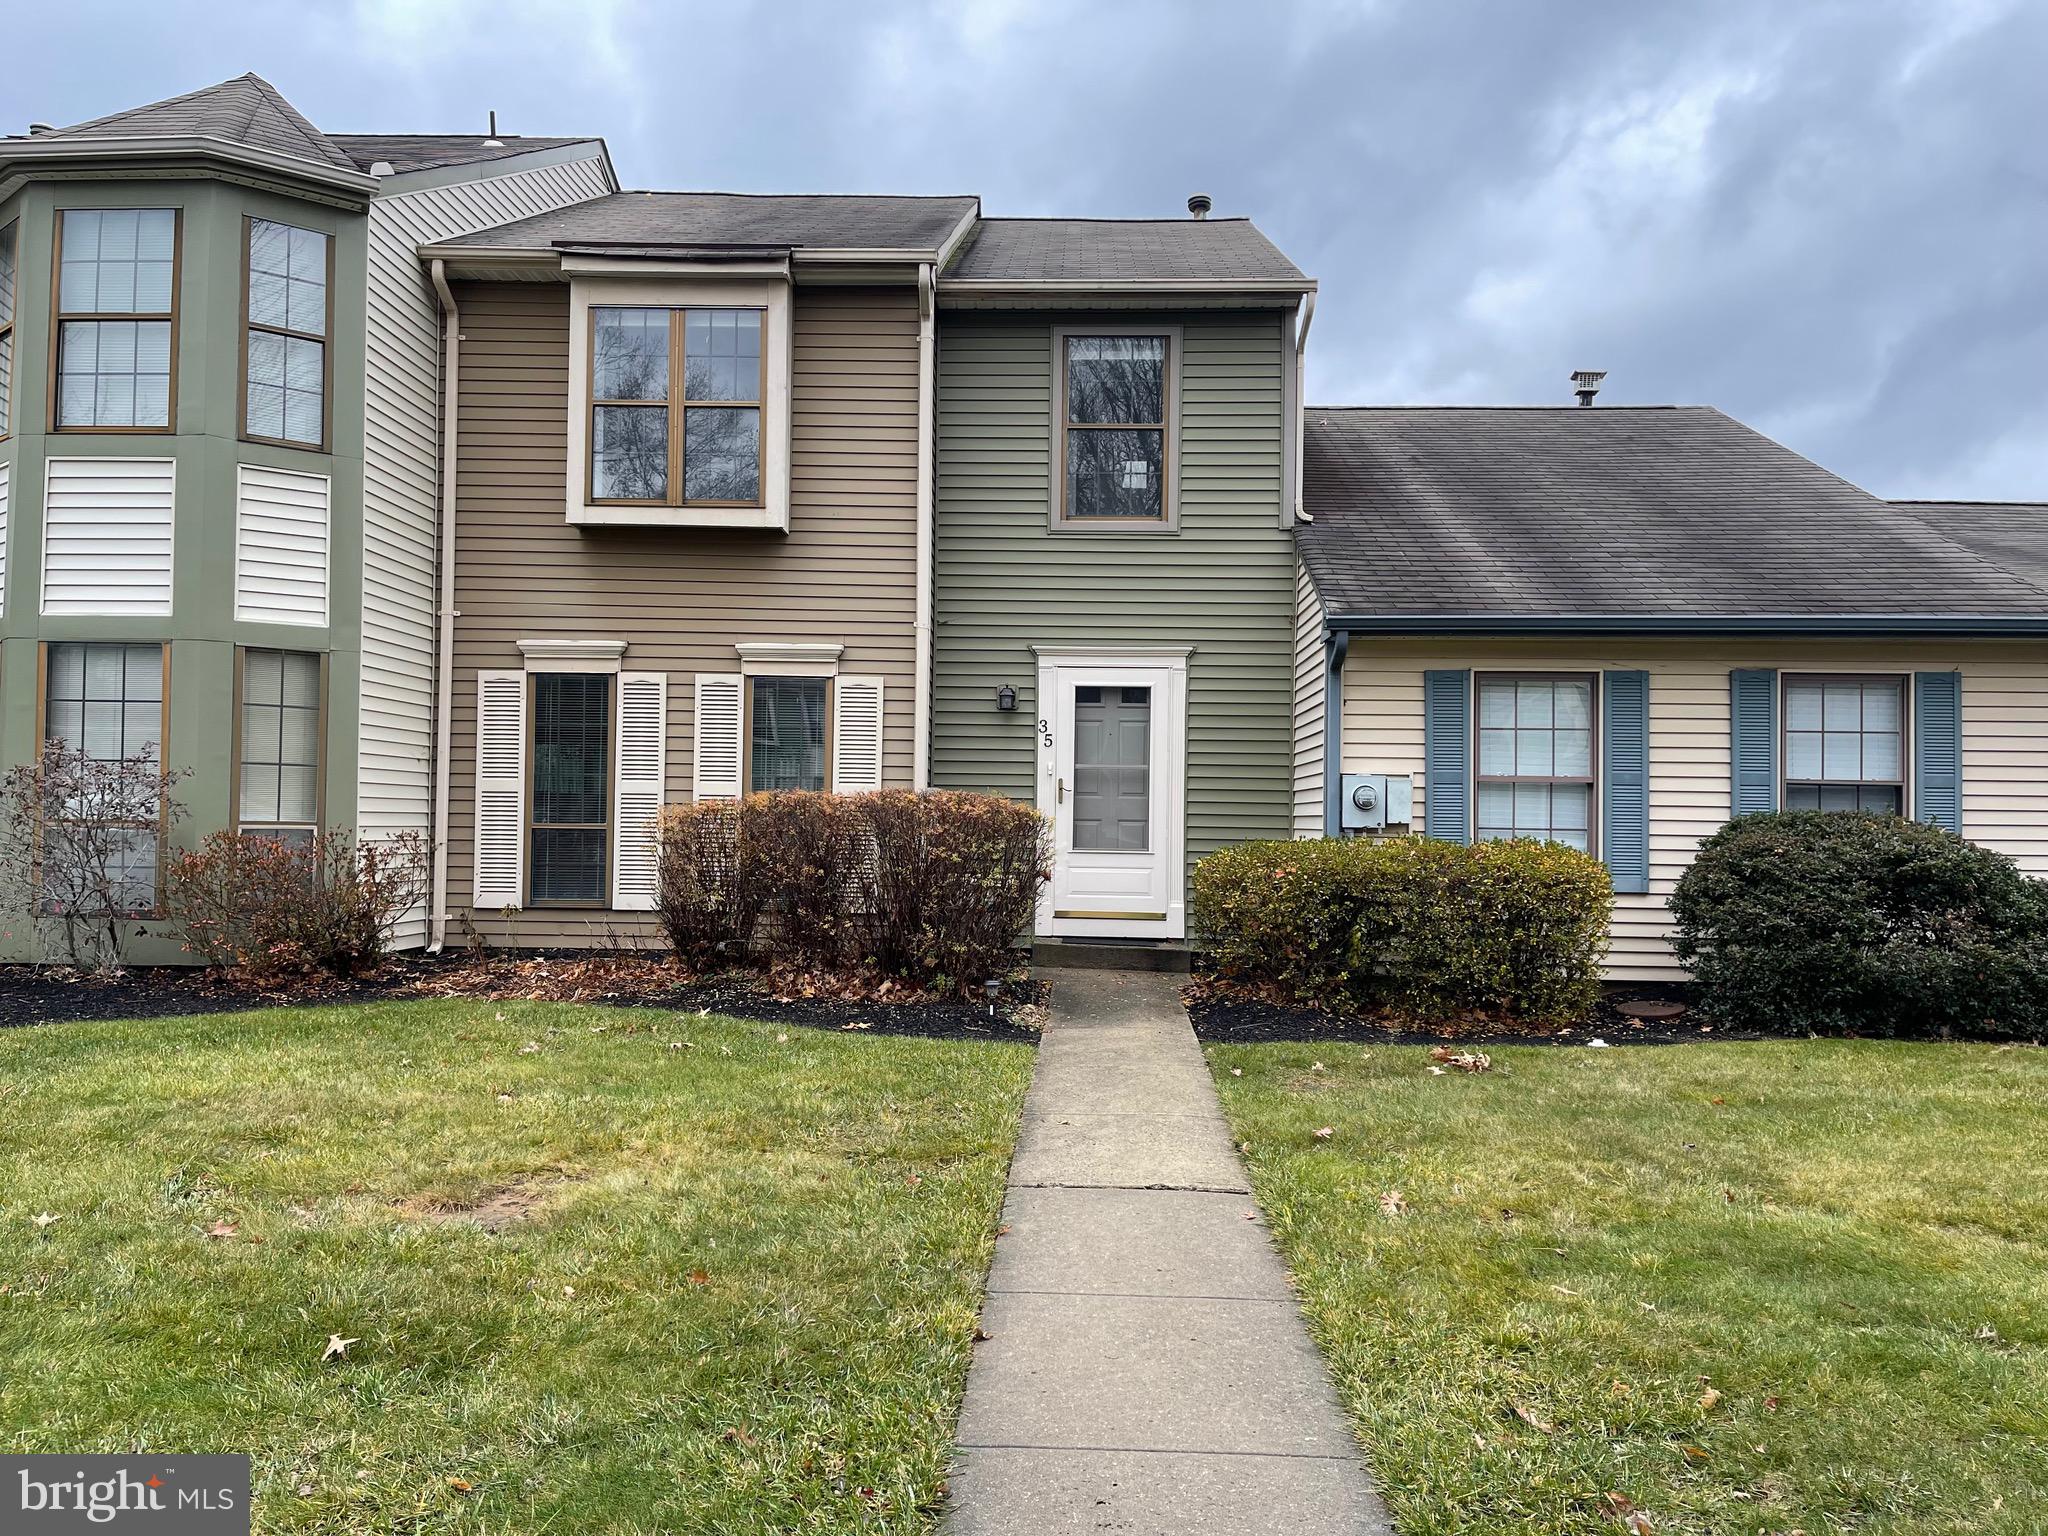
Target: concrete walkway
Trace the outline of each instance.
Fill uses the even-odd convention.
[[[985,1334],[968,1379],[947,1525],[954,1536],[1165,1536],[1376,1533],[1391,1531],[1270,1242],[1259,1222],[1206,1067],[1169,975],[1065,970],[1055,975],[1050,1018],[1026,1107],[983,1317]]]

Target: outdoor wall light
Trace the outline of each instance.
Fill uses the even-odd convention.
[[[1017,693],[1014,687],[1006,684],[998,687],[996,694],[997,707],[999,711],[1012,712],[1016,709],[1017,699]]]
[[[995,1016],[996,1005],[1002,991],[1003,983],[1000,978],[990,978],[984,981],[984,988],[988,998],[989,1015],[992,1020]]]

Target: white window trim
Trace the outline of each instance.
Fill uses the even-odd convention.
[[[741,671],[744,676],[836,677],[844,648],[842,644],[830,642],[747,641],[736,643],[735,650],[741,660]]]
[[[615,674],[620,672],[628,644],[624,641],[576,638],[529,638],[516,641],[527,674],[584,673]]]
[[[573,525],[745,528],[788,532],[791,464],[792,284],[786,271],[763,275],[758,269],[729,276],[700,270],[667,278],[639,272],[571,272],[566,518]],[[677,506],[592,504],[589,498],[589,453],[590,311],[593,307],[752,307],[764,310],[766,381],[764,403],[762,507]],[[669,410],[681,410],[686,402],[670,401]]]

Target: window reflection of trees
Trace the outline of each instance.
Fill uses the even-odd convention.
[[[1159,518],[1163,515],[1167,337],[1161,336],[1072,336],[1066,339],[1066,515],[1071,518]]]

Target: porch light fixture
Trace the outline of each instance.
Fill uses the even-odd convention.
[[[996,694],[997,707],[1000,712],[1015,712],[1017,701],[1017,692],[1013,686],[1005,684],[998,687]]]
[[[985,980],[983,985],[988,998],[989,1016],[992,1020],[995,1016],[996,1005],[1004,983],[1000,978],[990,978]]]

